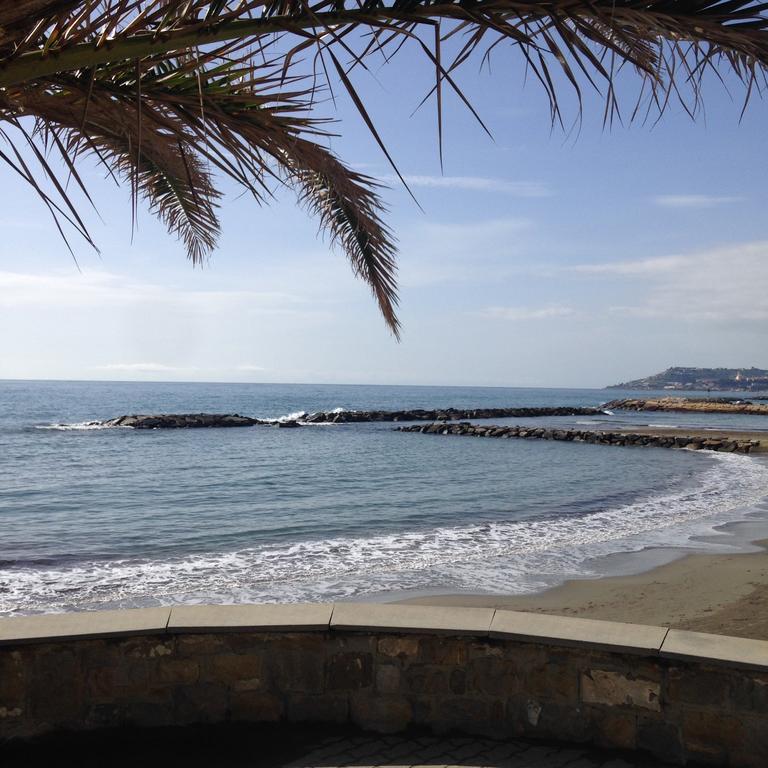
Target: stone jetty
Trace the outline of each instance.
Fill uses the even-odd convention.
[[[697,398],[665,397],[664,398],[644,399],[633,398],[613,400],[605,404],[604,408],[610,410],[655,411],[666,411],[743,414],[768,415],[768,404],[761,404],[735,400],[728,398],[717,398],[711,399]]]
[[[232,427],[251,426],[266,423],[261,420],[235,414],[166,414],[144,415],[127,415],[101,422],[100,425],[106,427],[128,427],[136,429],[161,429]]]
[[[421,409],[388,411],[384,410],[364,411],[344,411],[318,412],[306,416],[302,420],[308,423],[333,423],[423,421],[456,421],[470,419],[509,418],[526,418],[552,416],[585,416],[602,414],[602,409],[590,407],[529,407],[527,408],[492,408],[458,409],[454,408],[425,410]]]
[[[168,429],[268,425],[280,427],[297,427],[304,423],[341,423],[420,421],[456,421],[465,419],[512,418],[526,418],[548,416],[596,415],[602,413],[599,408],[543,407],[533,408],[506,408],[425,410],[369,411],[336,411],[294,414],[295,418],[287,419],[261,419],[232,414],[171,414],[127,415],[91,424],[106,427],[128,427],[138,429]]]
[[[760,440],[732,439],[727,437],[695,435],[591,431],[567,429],[538,428],[523,426],[478,425],[466,422],[453,424],[437,423],[425,425],[413,425],[398,427],[396,431],[441,435],[454,435],[480,437],[554,440],[620,446],[648,446],[744,453],[749,453],[762,448]]]

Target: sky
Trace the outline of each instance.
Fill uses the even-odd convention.
[[[648,375],[674,365],[768,368],[768,219],[764,216],[768,104],[755,98],[742,118],[739,87],[710,82],[705,92],[706,111],[695,121],[673,103],[658,123],[618,121],[604,128],[601,97],[585,94],[583,120],[576,126],[576,99],[560,81],[567,129],[552,128],[546,97],[515,54],[501,53],[488,73],[471,64],[456,77],[493,135],[491,140],[456,96],[444,91],[444,169],[440,168],[434,100],[413,112],[432,85],[433,65],[415,50],[406,50],[389,65],[352,75],[378,130],[423,210],[407,194],[342,88],[317,108],[338,121],[332,147],[350,165],[386,183],[387,220],[399,239],[400,343],[388,332],[366,285],[355,279],[343,254],[332,250],[289,191],[279,192],[275,205],[260,207],[226,182],[220,245],[204,269],[193,269],[179,243],[142,207],[132,233],[129,190],[117,187],[92,165],[82,168],[99,213],[83,211],[101,254],[74,239],[78,269],[41,202],[8,168],[0,168],[0,378],[597,387]],[[618,83],[628,117],[637,92],[638,79],[626,76]]]

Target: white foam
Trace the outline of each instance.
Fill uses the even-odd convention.
[[[308,415],[307,412],[302,410],[290,413],[286,415],[278,417],[276,420],[278,423],[282,423],[294,421],[299,421],[303,419]]]
[[[101,422],[95,421],[70,423],[43,425],[37,425],[33,428],[43,430],[68,431],[85,431],[121,428],[121,426],[111,425],[107,425]]]
[[[440,588],[451,590],[514,592],[530,591],[575,576],[591,574],[589,559],[600,555],[638,550],[651,546],[690,546],[690,536],[711,533],[715,525],[744,518],[744,509],[768,495],[768,466],[743,455],[713,453],[700,457],[713,463],[696,487],[647,497],[634,503],[581,515],[564,515],[557,518],[506,521],[357,537],[345,537],[272,544],[231,552],[190,555],[173,559],[100,561],[67,566],[0,570],[0,612],[47,610],[204,601],[332,600],[390,590]]]

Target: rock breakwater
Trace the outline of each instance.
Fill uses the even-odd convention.
[[[302,420],[308,423],[340,423],[418,421],[456,421],[470,419],[509,418],[525,418],[551,416],[597,415],[602,413],[602,409],[590,407],[530,407],[524,408],[428,409],[419,409],[388,411],[383,410],[361,411],[341,411],[319,412],[308,415]]]
[[[535,428],[520,426],[477,425],[465,422],[455,424],[437,423],[425,425],[412,425],[395,428],[397,431],[439,435],[454,435],[478,437],[554,440],[620,446],[648,446],[745,453],[749,453],[761,447],[761,440],[730,439],[726,437],[707,437],[700,435],[680,435],[592,431],[565,429]]]
[[[136,429],[155,429],[231,427],[251,426],[266,423],[260,420],[236,414],[165,414],[143,415],[126,415],[98,423],[102,427],[128,427]]]
[[[282,419],[261,419],[233,414],[174,414],[126,415],[100,422],[89,422],[90,426],[113,427],[127,427],[137,429],[166,429],[268,425],[282,427],[298,427],[302,424],[337,423],[432,421],[454,421],[470,419],[509,418],[527,418],[547,416],[562,416],[595,415],[602,413],[601,409],[593,408],[543,407],[526,408],[446,409],[381,411],[338,410],[312,413],[298,412]]]
[[[717,413],[754,414],[768,415],[768,404],[762,404],[734,401],[722,398],[714,399],[702,399],[671,397],[666,398],[644,399],[631,398],[614,400],[605,404],[604,408],[611,410],[653,411],[671,411]]]

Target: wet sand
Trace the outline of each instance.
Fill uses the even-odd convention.
[[[718,634],[768,639],[768,540],[756,542],[763,550],[753,553],[715,554],[692,554],[637,575],[571,581],[542,593],[520,596],[458,594],[419,597],[400,601],[413,604],[488,607],[664,626]]]

